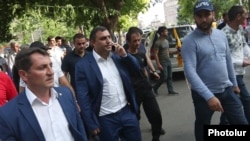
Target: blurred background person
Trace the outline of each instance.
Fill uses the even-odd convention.
[[[170,51],[169,46],[169,41],[166,39],[168,35],[168,29],[164,26],[162,26],[158,28],[158,31],[159,37],[157,40],[153,48],[153,52],[157,65],[157,66],[160,71],[160,79],[156,81],[156,82],[153,87],[154,92],[157,96],[158,94],[158,88],[165,82],[167,86],[168,94],[170,95],[179,94],[179,93],[174,91],[172,77],[172,64],[170,58],[170,54],[175,54],[178,52],[176,51]]]
[[[55,37],[53,36],[49,36],[47,39],[48,44],[47,45],[48,48],[50,48],[50,50],[48,50],[50,54],[52,60],[53,59],[54,59],[53,64],[53,65],[57,65],[61,67],[62,60],[65,54],[63,50],[58,46],[57,45],[55,39]]]
[[[65,55],[71,52],[72,50],[72,49],[69,45],[66,39],[60,36],[56,36],[55,38],[57,46],[61,48],[65,53]]]
[[[15,41],[11,41],[10,46],[10,51],[7,57],[7,63],[10,70],[9,73],[12,73],[12,69],[15,62],[15,58],[20,49],[20,47],[19,43]],[[11,76],[13,75],[11,74],[10,74]]]
[[[83,58],[86,53],[86,46],[88,41],[87,40],[85,36],[81,33],[78,33],[74,35],[73,39],[73,43],[75,47],[73,50],[73,51],[66,55],[62,61],[62,65],[61,68],[65,75],[67,77],[69,73],[70,80],[69,80],[74,90],[75,90],[75,64],[82,58]]]
[[[6,73],[2,71],[3,69],[1,65],[0,67],[0,107],[2,106],[12,99],[16,96],[17,96],[18,93],[12,80]]]
[[[8,74],[9,69],[10,70],[8,66],[7,62],[4,58],[0,56],[0,66],[2,67],[2,71]]]
[[[248,17],[247,22],[248,23],[245,29],[245,37],[249,47],[250,47],[250,17],[249,19]]]
[[[229,20],[228,17],[228,13],[226,12],[224,12],[222,16],[223,16],[223,20],[222,23],[220,23],[217,27],[217,29],[221,29],[220,30],[224,27],[225,27]]]

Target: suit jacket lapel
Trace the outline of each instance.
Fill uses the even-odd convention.
[[[27,121],[30,125],[34,131],[37,135],[39,140],[41,141],[45,141],[45,139],[42,131],[37,119],[33,110],[29,102],[25,93],[24,92],[20,94],[22,96],[20,96],[18,101],[19,109],[22,114]]]
[[[93,55],[93,53],[91,53],[91,56],[89,58],[89,62],[92,69],[90,71],[94,70],[93,71],[95,72],[98,79],[101,84],[102,84],[103,80],[101,72],[96,61],[95,60],[95,59]]]
[[[70,105],[69,107],[70,103],[66,103],[68,102],[63,99],[65,98],[62,98],[63,94],[58,88],[56,89],[54,89],[58,92],[59,96],[58,94],[58,100],[62,108],[63,112],[66,117],[66,118],[70,125],[72,125],[71,121],[72,117],[71,119],[71,114],[70,113],[72,112],[69,112],[73,109],[72,108]]]

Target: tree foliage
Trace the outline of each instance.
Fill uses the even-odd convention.
[[[0,26],[1,24],[0,29],[1,32],[0,37],[0,42],[8,41],[8,40],[12,38],[12,36],[9,31],[11,21],[17,16],[22,14],[24,11],[25,10],[21,7],[24,7],[24,3],[15,1],[16,0],[1,0],[0,3]]]
[[[60,36],[64,37],[69,40],[70,39],[71,39],[73,34],[77,32],[77,29],[73,27],[67,25],[59,20],[57,20],[45,17],[34,11],[30,11],[28,12],[27,12],[22,16],[16,19],[11,23],[10,28],[10,32],[18,39],[19,39],[22,44],[28,43],[32,42],[36,40],[39,40],[45,43],[46,40],[48,36]]]
[[[0,5],[0,11],[1,13],[0,18],[0,22],[1,26],[0,29],[2,33],[0,36],[0,41],[8,41],[11,37],[10,30],[9,30],[11,22],[19,17],[23,18],[23,15],[28,13],[31,11],[35,11],[38,16],[42,15],[49,18],[54,19],[57,21],[64,22],[69,26],[81,26],[83,25],[85,29],[89,29],[97,25],[102,25],[106,27],[113,33],[119,23],[119,18],[123,16],[129,16],[132,18],[136,18],[138,13],[147,9],[150,4],[150,0],[73,0],[38,0],[1,0]],[[152,3],[159,2],[162,0],[151,0]],[[122,25],[122,23],[119,24]]]

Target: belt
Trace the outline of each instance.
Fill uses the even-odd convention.
[[[127,103],[126,105],[119,110],[112,114],[116,114],[119,113],[125,109],[128,105]]]

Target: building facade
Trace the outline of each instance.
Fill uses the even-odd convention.
[[[164,12],[165,20],[167,26],[173,25],[177,25],[177,19],[178,13],[177,15],[178,11],[177,13],[178,5],[178,0],[165,0],[165,2],[163,4],[164,8]]]

